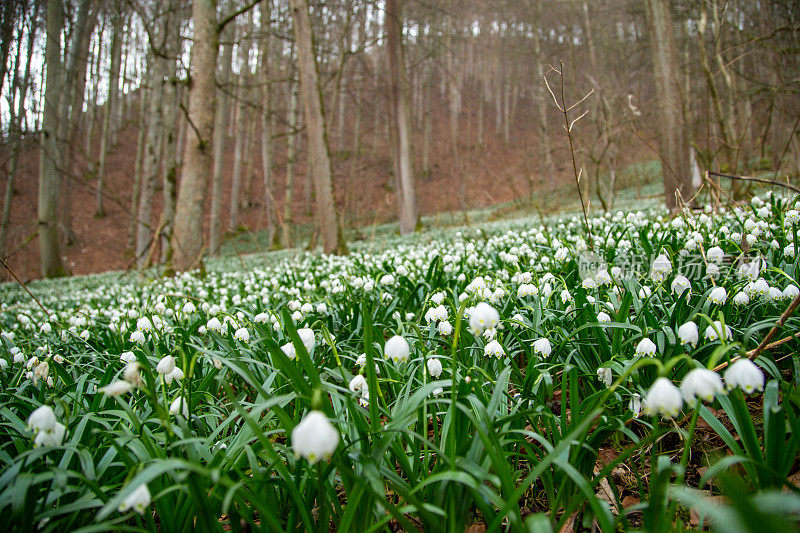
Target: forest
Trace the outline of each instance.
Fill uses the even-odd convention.
[[[3,0],[0,10],[0,529],[10,531],[432,531],[436,532],[795,531],[800,525],[800,255],[800,5],[793,0]]]

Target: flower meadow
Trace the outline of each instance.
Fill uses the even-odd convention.
[[[566,217],[544,224],[509,224],[399,242],[380,250],[360,249],[344,257],[309,254],[258,267],[186,273],[170,278],[97,283],[32,298],[18,289],[3,287],[0,314],[0,522],[5,530],[84,531],[110,530],[461,531],[475,522],[493,531],[717,529],[721,531],[786,530],[799,526],[800,362],[797,352],[798,260],[795,253],[800,202],[769,193],[740,207],[686,211],[673,218],[660,211],[608,213],[588,220]]]

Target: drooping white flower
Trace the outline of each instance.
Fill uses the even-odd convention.
[[[745,393],[750,394],[756,390],[763,391],[765,379],[763,371],[749,359],[744,358],[736,361],[726,370],[724,376],[726,387],[729,391],[735,388],[741,388]]]
[[[719,246],[715,246],[711,248],[706,252],[706,257],[708,261],[714,263],[719,264],[724,258],[724,252]]]
[[[720,335],[722,335],[723,340],[730,340],[732,337],[732,331],[729,326],[725,325],[723,331],[722,323],[719,321],[714,321],[712,325],[707,327],[704,334],[704,337],[712,342],[720,339]]]
[[[207,321],[206,326],[207,330],[213,330],[211,331],[221,332],[223,327],[221,322],[217,317],[213,317]]]
[[[148,317],[140,317],[137,321],[136,329],[143,332],[150,332],[153,328],[152,323]]]
[[[131,333],[130,337],[130,341],[135,343],[138,344],[144,344],[146,341],[145,335],[142,331],[138,330],[136,330]]]
[[[446,336],[451,334],[453,331],[453,326],[448,320],[444,320],[438,323],[437,330],[440,335]]]
[[[169,412],[170,415],[174,415],[181,414],[184,418],[188,418],[189,411],[188,410],[188,401],[182,396],[177,396],[170,405]]]
[[[52,431],[57,423],[53,409],[47,405],[42,405],[31,413],[28,419],[28,428],[40,431]]]
[[[156,367],[157,372],[163,375],[169,374],[174,370],[175,366],[175,360],[173,356],[169,355],[162,357]]]
[[[709,293],[708,300],[715,304],[720,305],[724,304],[727,298],[727,290],[723,287],[719,286],[716,287]]]
[[[123,380],[118,380],[105,387],[98,389],[102,392],[107,396],[120,396],[128,393],[132,390],[133,386],[130,382]]]
[[[533,342],[533,348],[534,354],[539,354],[544,357],[548,357],[552,352],[552,347],[550,341],[546,338],[540,338]]]
[[[605,367],[599,367],[596,372],[598,380],[600,380],[606,387],[610,387],[612,383],[613,377],[611,368]]]
[[[735,295],[733,299],[733,303],[738,306],[744,305],[748,305],[750,302],[750,298],[745,292],[741,291]]]
[[[706,402],[712,402],[715,396],[724,392],[722,380],[718,373],[704,368],[695,368],[686,375],[681,385],[681,392],[687,404],[691,407],[695,406],[697,397]]]
[[[386,342],[384,350],[385,356],[397,364],[408,360],[410,353],[410,347],[406,339],[399,335],[395,335]]]
[[[310,354],[314,348],[316,344],[316,340],[314,331],[310,328],[301,328],[296,331],[307,352]]]
[[[501,344],[497,340],[493,340],[485,346],[485,354],[489,356],[500,357],[506,354]]]
[[[366,379],[363,375],[359,374],[355,376],[352,379],[349,384],[349,389],[351,392],[355,392],[359,391],[367,385]]]
[[[683,294],[687,290],[691,293],[691,284],[689,280],[685,276],[681,275],[676,275],[671,284],[671,289],[673,293],[679,296]]]
[[[690,344],[692,347],[696,347],[699,339],[699,331],[696,323],[692,321],[688,321],[679,327],[677,333],[682,345]]]
[[[665,418],[672,418],[678,415],[683,404],[683,400],[680,392],[670,380],[664,377],[659,377],[648,391],[643,404],[645,414],[651,416],[660,415]]]
[[[663,281],[672,271],[672,265],[671,263],[665,254],[659,254],[653,262],[651,269],[651,278],[655,281]]]
[[[131,492],[127,497],[123,499],[118,508],[119,512],[125,512],[132,509],[142,515],[151,502],[151,495],[146,484],[142,484]]]
[[[140,371],[140,365],[138,361],[134,361],[127,364],[124,370],[123,375],[124,379],[128,382],[135,387],[142,386],[142,381]]]
[[[603,323],[610,323],[611,321],[611,317],[606,313],[601,311],[597,314],[597,318],[598,322]]]
[[[173,380],[179,380],[183,379],[184,375],[183,371],[179,367],[175,366],[172,371],[164,375],[164,379],[166,383],[170,385]]]
[[[367,357],[365,353],[361,353],[356,360],[356,365],[361,367],[365,366],[367,361]]]
[[[187,302],[183,305],[182,310],[184,314],[190,315],[196,312],[196,306],[191,302]]]
[[[249,331],[245,328],[240,328],[235,331],[234,338],[243,343],[248,343],[250,339],[250,335]]]
[[[481,335],[486,329],[496,327],[499,325],[499,314],[492,306],[484,302],[480,302],[475,307],[470,310],[469,317],[470,331],[475,335]]]
[[[640,414],[641,410],[642,401],[641,400],[641,396],[637,393],[633,393],[629,401],[628,407],[633,413],[634,418],[638,418]]]
[[[46,431],[40,430],[34,438],[34,447],[45,447],[60,446],[62,443],[66,432],[66,428],[63,424],[56,422],[52,430]]]
[[[134,353],[130,351],[127,351],[120,354],[120,358],[121,362],[128,363],[130,363],[136,361],[136,357]]]
[[[788,286],[784,289],[782,293],[784,298],[793,299],[800,295],[800,290],[797,286],[792,284]]]
[[[426,364],[428,372],[432,377],[437,378],[442,374],[443,368],[441,361],[437,358],[428,358]]]
[[[284,353],[287,357],[287,358],[292,359],[292,360],[296,358],[296,351],[294,345],[290,342],[281,346],[281,348]]]
[[[305,458],[310,464],[314,464],[322,459],[331,455],[336,450],[339,440],[339,432],[330,422],[325,414],[320,411],[312,410],[293,429],[291,435],[291,444],[296,456]]]
[[[645,337],[638,343],[635,351],[637,356],[645,356],[654,357],[656,352],[657,348],[656,344],[650,339]]]

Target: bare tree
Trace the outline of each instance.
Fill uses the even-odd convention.
[[[337,253],[342,254],[347,252],[339,218],[334,199],[332,172],[321,93],[320,92],[307,0],[290,0],[294,26],[294,32],[297,51],[297,60],[306,118],[310,171],[314,182],[315,198],[315,212],[317,228],[322,237],[323,249],[325,253]]]
[[[415,231],[418,215],[417,211],[412,158],[411,131],[411,117],[409,101],[409,87],[402,42],[402,0],[386,0],[386,10],[384,22],[386,30],[388,61],[391,79],[390,104],[393,110],[391,127],[395,129],[393,137],[397,143],[393,150],[396,160],[395,168],[399,170],[398,182],[399,188],[400,234],[406,234]]]
[[[63,84],[64,72],[61,57],[61,35],[64,19],[61,0],[47,0],[45,64],[47,69],[41,145],[38,207],[38,216],[41,272],[44,277],[59,277],[67,274],[60,255],[57,220],[59,178],[58,133],[60,117],[60,90]]]
[[[191,130],[186,140],[184,153],[182,178],[177,198],[175,222],[171,244],[172,255],[167,255],[175,269],[183,271],[196,266],[200,260],[203,248],[202,225],[203,208],[212,160],[214,113],[216,98],[215,74],[218,45],[218,26],[215,0],[195,0],[193,4],[193,14],[194,34],[191,59],[192,71],[190,75],[188,126]]]
[[[650,28],[654,75],[662,125],[659,132],[659,153],[662,165],[666,205],[671,211],[677,207],[677,194],[687,198],[691,195],[691,181],[689,163],[689,149],[687,133],[683,113],[683,103],[680,88],[680,75],[669,0],[646,0],[648,21]]]

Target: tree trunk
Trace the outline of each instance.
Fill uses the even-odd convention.
[[[99,6],[92,6],[92,0],[82,0],[79,10],[73,37],[73,43],[70,48],[69,63],[67,70],[67,89],[62,96],[62,116],[69,117],[61,121],[64,129],[64,137],[65,154],[63,163],[67,176],[62,182],[61,207],[61,225],[65,239],[64,244],[69,245],[74,243],[74,235],[72,229],[72,180],[79,178],[75,164],[75,150],[78,133],[83,116],[82,108],[84,103],[86,75],[91,37],[98,19]]]
[[[59,247],[57,219],[59,178],[59,163],[57,134],[59,127],[59,97],[64,78],[64,74],[61,59],[61,35],[64,19],[61,0],[47,0],[45,64],[47,70],[43,112],[38,203],[38,235],[40,246],[40,264],[42,277],[66,276],[67,272],[62,263]]]
[[[137,223],[137,216],[142,175],[142,169],[145,150],[147,126],[147,115],[150,80],[152,76],[152,60],[151,66],[147,68],[143,82],[139,90],[140,94],[139,101],[140,109],[138,123],[137,150],[134,166],[133,188],[131,197],[130,212],[131,216],[128,231],[128,239],[127,248],[134,251]]]
[[[318,231],[322,238],[324,252],[342,254],[347,252],[335,203],[332,170],[326,133],[325,120],[317,72],[317,68],[313,45],[307,0],[289,0],[293,17],[298,67],[306,117],[310,171],[313,178],[315,193],[315,212]]]
[[[290,80],[288,89],[290,94],[289,101],[288,120],[287,153],[286,176],[286,185],[284,201],[283,240],[284,247],[288,248],[292,246],[291,229],[293,218],[293,201],[294,169],[296,157],[297,127],[297,111],[298,103],[297,84]]]
[[[32,59],[35,40],[38,27],[38,4],[35,4],[30,19],[28,34],[25,70],[24,75],[20,78],[16,74],[14,83],[13,92],[19,91],[19,96],[16,101],[17,107],[16,113],[11,117],[10,131],[12,151],[9,163],[8,179],[0,224],[0,254],[4,254],[6,245],[11,208],[14,192],[16,173],[22,136],[22,125],[25,121],[26,111],[26,97],[30,82]]]
[[[544,82],[544,60],[541,48],[541,39],[540,34],[542,26],[541,20],[542,14],[542,0],[536,0],[536,5],[537,27],[533,31],[534,53],[536,57],[536,64],[537,82],[536,86],[537,98],[537,111],[539,138],[541,144],[542,160],[544,163],[543,173],[552,176],[555,174],[555,166],[550,145],[548,132],[547,111],[548,96],[546,90]]]
[[[692,193],[689,168],[689,149],[680,88],[680,75],[669,0],[646,0],[648,21],[650,25],[654,72],[660,114],[659,145],[659,153],[662,165],[666,205],[672,211],[678,206],[676,197],[679,193],[684,199],[688,199]]]
[[[153,233],[151,225],[153,198],[162,159],[162,140],[164,133],[164,111],[162,103],[164,98],[165,88],[164,78],[166,66],[164,58],[154,56],[150,90],[148,117],[148,128],[137,217],[137,226],[135,254],[138,268],[144,268],[148,266],[148,252],[154,239],[159,237]],[[156,33],[163,43],[167,29],[167,24],[163,19]]]
[[[386,11],[384,21],[386,29],[387,49],[391,83],[390,98],[393,111],[392,115],[396,144],[394,153],[398,163],[394,166],[399,169],[398,183],[400,187],[398,193],[400,200],[400,233],[405,234],[415,231],[417,219],[417,212],[411,139],[411,116],[409,104],[409,87],[402,42],[402,0],[386,0]]]
[[[222,43],[221,61],[222,71],[219,78],[219,84],[221,88],[217,90],[219,104],[216,111],[214,126],[214,145],[211,202],[211,217],[209,243],[209,253],[213,256],[218,255],[221,242],[222,227],[221,212],[224,156],[227,137],[227,126],[229,118],[230,100],[229,94],[233,53],[233,26],[229,24],[222,34]]]
[[[262,37],[261,45],[262,53],[261,76],[263,81],[261,123],[261,151],[264,186],[264,197],[268,239],[271,247],[277,248],[279,240],[276,225],[276,207],[274,202],[273,149],[272,137],[274,126],[274,121],[272,95],[272,58],[271,41],[269,32]],[[271,12],[271,0],[264,0],[261,5],[262,9],[261,14],[263,20],[269,21]]]
[[[189,127],[191,131],[186,139],[181,182],[177,200],[175,222],[171,244],[173,265],[178,270],[184,271],[196,266],[200,260],[203,247],[202,228],[204,205],[211,166],[215,101],[215,75],[218,44],[216,5],[215,0],[194,0],[193,7],[194,38],[192,49],[192,69],[189,90]]]
[[[179,2],[173,0],[170,4],[170,11],[168,17],[168,29],[166,39],[168,60],[166,59],[166,83],[164,95],[165,102],[164,113],[166,119],[164,124],[163,173],[163,187],[162,191],[163,205],[163,225],[160,237],[161,263],[167,261],[175,214],[176,188],[180,168],[177,154],[179,131],[179,122],[181,93],[177,78],[177,57],[182,47],[182,39],[180,35],[181,20],[178,14]]]
[[[99,158],[98,179],[96,193],[96,211],[95,216],[102,217],[106,214],[104,209],[103,196],[106,160],[111,138],[112,120],[117,98],[120,74],[122,31],[122,17],[119,11],[119,5],[115,4],[114,9],[112,29],[113,33],[112,42],[110,76],[108,95],[104,107],[103,130]]]

